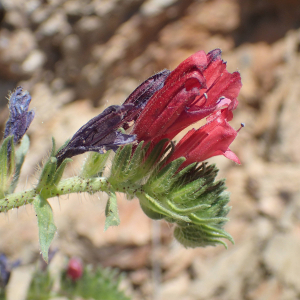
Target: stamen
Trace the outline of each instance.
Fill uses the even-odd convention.
[[[226,98],[225,96],[221,96],[216,102],[216,104],[219,104],[221,101],[222,100]]]
[[[241,123],[241,127],[236,131],[238,132],[243,128],[245,127],[245,123]]]

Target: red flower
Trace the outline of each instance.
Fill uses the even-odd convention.
[[[187,159],[184,165],[197,161],[199,162],[213,156],[222,154],[228,158],[238,163],[240,163],[236,155],[227,148],[238,134],[228,123],[232,118],[232,112],[238,105],[237,97],[242,85],[239,72],[229,73],[226,69],[226,65],[221,58],[221,49],[215,49],[206,55],[204,51],[200,51],[194,54],[181,63],[176,69],[172,71],[165,81],[164,86],[153,95],[149,100],[137,120],[132,133],[137,135],[138,141],[150,142],[153,144],[164,138],[173,139],[177,134],[188,126],[206,117],[209,122],[198,130],[192,129],[176,146],[174,152],[169,160],[170,161],[182,156],[186,157]]]
[[[201,127],[197,130],[193,129],[188,132],[180,141],[176,146],[174,151],[168,161],[168,163],[180,157],[185,157],[186,161],[180,166],[182,168],[194,162],[200,162],[217,155],[223,155],[239,164],[241,164],[237,156],[229,149],[229,145],[233,142],[238,132],[230,126],[227,120],[230,113],[227,108],[223,110],[213,113],[213,115],[208,118],[208,123]]]
[[[78,279],[82,277],[83,269],[82,261],[78,258],[74,257],[69,260],[69,261],[67,269],[67,276],[73,280],[73,281],[77,281]]]

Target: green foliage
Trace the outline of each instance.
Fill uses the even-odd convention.
[[[20,145],[16,151],[15,152],[16,167],[12,182],[9,188],[9,193],[13,193],[18,183],[19,178],[22,166],[26,155],[29,149],[30,144],[29,137],[25,134],[22,139]]]
[[[13,207],[22,205],[22,201],[33,202],[38,220],[40,245],[43,258],[47,261],[49,247],[56,231],[53,219],[52,209],[47,200],[52,197],[75,192],[86,192],[93,193],[104,190],[110,197],[107,203],[105,213],[106,217],[105,230],[112,226],[117,226],[120,222],[118,212],[116,192],[125,193],[128,199],[138,198],[142,209],[149,218],[156,220],[161,219],[174,224],[174,235],[177,240],[186,247],[201,247],[219,244],[227,245],[221,239],[227,239],[233,243],[232,237],[224,231],[223,226],[228,220],[227,215],[230,209],[228,205],[229,199],[224,180],[216,180],[218,170],[215,166],[204,163],[194,163],[181,169],[181,166],[186,159],[182,157],[166,165],[166,161],[173,150],[173,144],[163,139],[152,148],[149,144],[144,147],[143,142],[137,145],[126,145],[119,148],[111,162],[109,178],[101,177],[108,160],[110,153],[101,154],[91,153],[85,162],[80,176],[61,180],[66,165],[71,159],[66,159],[58,164],[55,148],[55,143],[53,139],[53,147],[49,158],[44,165],[36,188],[25,192],[6,195],[3,191],[7,190],[12,181],[2,186],[2,192],[6,199],[0,199],[0,210],[9,209]],[[6,139],[0,150],[0,157],[4,165],[0,171],[3,181],[7,183],[7,178],[13,178],[14,170],[14,159],[8,161],[7,148],[10,139]],[[11,157],[13,157],[14,150],[12,146]],[[17,165],[21,159],[17,158]]]
[[[47,262],[48,264],[48,251],[51,243],[54,237],[55,233],[57,229],[54,223],[52,208],[51,207],[47,200],[44,199],[41,195],[37,195],[34,200],[33,203],[34,208],[37,216],[38,221],[39,235],[39,239],[41,251],[41,253],[46,263]]]
[[[49,158],[45,164],[42,170],[39,181],[36,188],[36,192],[44,196],[49,196],[49,192],[47,191],[54,189],[54,188],[60,181],[62,177],[65,168],[68,162],[72,161],[72,160],[68,158],[61,162],[60,166],[58,163],[57,159],[55,156],[55,141],[56,140],[52,139],[53,145],[51,153]]]
[[[63,274],[61,278],[59,290],[54,289],[54,282],[48,271],[44,272],[36,271],[33,276],[27,295],[27,300],[48,300],[53,299],[56,297],[65,297],[62,299],[68,299],[72,300],[78,299],[91,300],[89,299],[100,300],[130,300],[119,288],[121,278],[117,271],[111,269],[98,267],[94,272],[90,266],[87,266],[84,270],[83,275],[80,279],[74,281],[67,277],[66,273]]]
[[[120,224],[120,220],[118,212],[117,199],[116,195],[115,193],[111,193],[106,205],[105,214],[106,218],[105,222],[105,226],[104,230],[106,231],[110,226],[117,226]]]
[[[147,216],[152,219],[164,219],[169,222],[176,224],[174,234],[175,238],[182,244],[187,247],[202,247],[210,245],[222,244],[227,246],[220,238],[225,238],[233,243],[232,237],[224,231],[223,226],[229,220],[226,217],[230,209],[227,205],[229,201],[229,195],[225,191],[225,185],[224,180],[216,181],[218,170],[214,165],[208,165],[205,163],[198,164],[194,163],[182,169],[180,167],[186,158],[180,158],[167,164],[165,163],[169,154],[166,145],[166,139],[157,144],[149,154],[139,145],[132,154],[132,146],[128,145],[119,149],[113,161],[113,165],[111,175],[108,180],[116,190],[138,197],[141,207]],[[133,155],[138,158],[139,167],[132,163]],[[134,169],[135,175],[131,176],[131,169]]]
[[[119,288],[121,277],[117,276],[117,272],[116,270],[100,268],[98,267],[95,272],[92,272],[91,268],[87,267],[84,271],[82,276],[79,280],[75,282],[67,278],[62,280],[61,290],[63,291],[62,294],[70,299],[74,299],[79,296],[84,299],[107,300],[130,300],[125,295]]]
[[[47,270],[46,272],[36,271],[33,275],[30,286],[27,292],[27,296],[26,299],[29,300],[48,300],[54,297],[53,287],[54,281],[51,277],[49,272]]]
[[[0,149],[0,198],[4,197],[9,191],[10,185],[12,184],[14,175],[15,167],[15,153],[13,141],[13,136],[8,136],[3,142]],[[8,150],[10,147],[10,151]]]

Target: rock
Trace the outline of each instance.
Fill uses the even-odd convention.
[[[44,53],[42,51],[38,50],[33,50],[29,55],[24,61],[21,66],[24,73],[32,73],[41,68],[43,65],[46,59],[46,57]]]
[[[299,294],[300,288],[300,277],[298,276],[299,272],[300,260],[299,255],[300,247],[299,236],[296,236],[290,233],[286,234],[278,234],[273,237],[269,242],[263,254],[264,261],[268,269],[278,277],[280,281],[284,284],[288,286],[292,286]]]

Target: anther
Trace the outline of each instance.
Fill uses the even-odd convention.
[[[238,132],[243,128],[245,127],[245,123],[241,123],[241,125],[239,129],[236,131]]]

